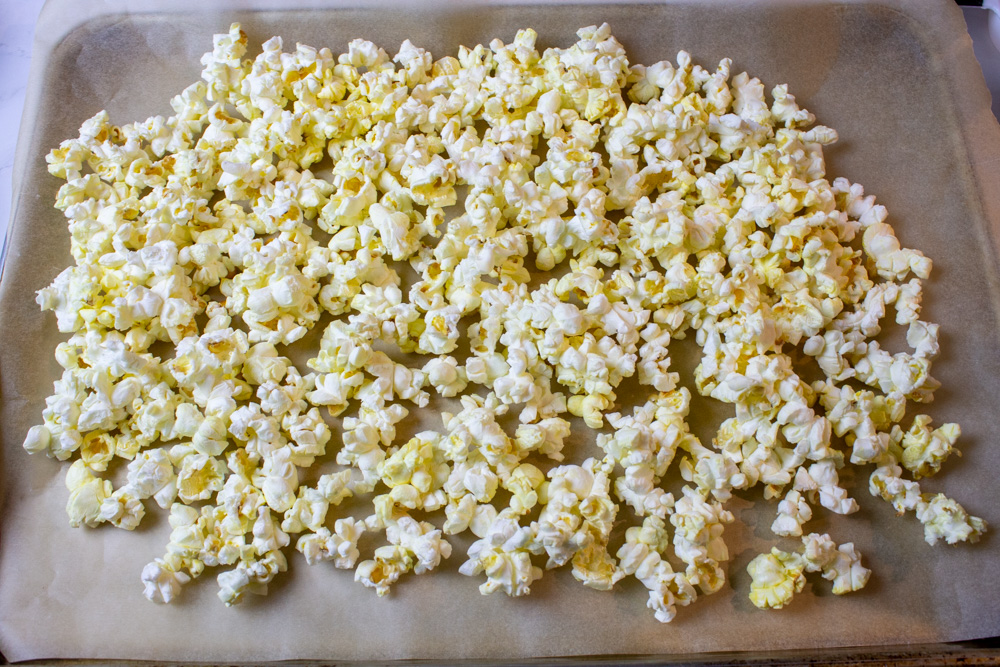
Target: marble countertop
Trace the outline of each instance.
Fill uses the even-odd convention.
[[[44,0],[0,0],[0,129],[0,191],[0,257],[5,239],[11,210],[13,161],[25,96],[35,24]],[[990,41],[987,25],[988,10],[966,6],[963,10],[974,44],[977,58],[982,66],[993,97],[993,111],[1000,119],[1000,54]]]

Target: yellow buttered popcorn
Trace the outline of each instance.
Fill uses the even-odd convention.
[[[583,27],[572,46],[539,50],[531,28],[439,59],[407,39],[394,56],[369,40],[353,40],[344,54],[268,39],[256,55],[237,23],[202,57],[202,77],[170,101],[173,114],[117,127],[103,110],[48,155],[49,172],[64,181],[55,202],[67,219],[73,263],[36,296],[68,338],[54,352],[63,372],[23,447],[70,463],[66,477],[69,524],[136,529],[148,511],[168,510],[171,533],[164,552],[139,574],[147,599],[169,603],[206,570],[213,570],[226,606],[265,591],[298,551],[309,565],[329,560],[381,597],[452,556],[451,535],[475,535],[458,572],[482,580],[480,592],[524,596],[547,569],[566,567],[583,585],[605,592],[632,575],[648,589],[648,607],[660,623],[727,583],[732,498],[759,486],[776,507],[772,533],[802,539],[800,551],[770,550],[749,563],[751,601],[761,609],[787,606],[811,573],[821,573],[837,595],[859,590],[871,577],[856,549],[812,530],[830,512],[847,516],[859,510],[845,467],[863,468],[872,494],[922,522],[926,542],[976,542],[987,526],[952,498],[922,491],[917,480],[938,473],[957,450],[961,429],[912,410],[933,398],[932,360],[940,350],[939,325],[920,319],[931,259],[901,244],[882,205],[844,177],[828,180],[822,150],[837,140],[782,84],[770,89],[726,59],[706,70],[682,50],[674,63],[635,64],[607,25]],[[700,439],[688,425],[693,392],[733,407],[712,438]],[[691,389],[672,365],[673,341],[687,338],[699,348]],[[892,325],[905,326],[907,350],[891,352],[875,338]],[[292,362],[311,344],[304,367]],[[596,449],[580,446],[592,430]]]
[[[824,578],[833,582],[833,593],[840,595],[862,589],[870,577],[870,570],[861,565],[861,558],[851,542],[837,546],[828,535],[813,533],[802,537],[803,552],[786,552],[773,547],[769,554],[760,554],[748,564],[747,570],[753,579],[749,597],[756,607],[780,609],[789,603],[795,593],[801,592],[805,584],[805,573],[820,572]]]
[[[782,608],[790,601],[794,594],[801,591],[805,582],[803,574],[804,564],[801,559],[775,548],[771,553],[758,556],[748,565],[747,570],[753,579],[750,591],[750,599],[758,608]]]

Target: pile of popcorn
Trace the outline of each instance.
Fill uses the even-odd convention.
[[[64,372],[24,447],[72,463],[66,476],[70,525],[137,527],[150,499],[169,512],[171,534],[164,554],[141,571],[147,598],[169,603],[189,580],[214,569],[226,605],[258,592],[287,567],[291,545],[311,564],[328,560],[383,596],[403,575],[430,572],[453,553],[447,537],[470,531],[475,538],[459,571],[482,580],[480,592],[524,596],[545,570],[570,564],[574,578],[601,591],[632,575],[649,589],[649,606],[663,623],[698,596],[717,592],[726,582],[728,499],[759,484],[775,504],[774,535],[801,538],[801,552],[772,551],[751,561],[751,600],[760,607],[782,607],[803,587],[805,573],[821,573],[839,594],[860,589],[870,576],[854,546],[803,529],[825,511],[847,515],[859,509],[837,476],[850,463],[870,474],[869,491],[922,522],[927,543],[976,541],[986,526],[945,495],[921,492],[917,479],[936,473],[953,450],[960,428],[906,410],[931,400],[938,325],[920,320],[922,286],[932,262],[897,242],[884,208],[847,179],[825,180],[823,147],[837,140],[779,84],[768,103],[760,80],[731,72],[728,58],[709,72],[680,51],[676,64],[632,65],[607,26],[582,28],[574,45],[537,52],[532,29],[439,60],[406,40],[393,58],[370,41],[354,40],[343,55],[302,45],[287,53],[276,36],[251,60],[245,35],[235,23],[203,58],[202,79],[171,100],[174,115],[116,127],[102,111],[47,156],[50,173],[65,180],[55,204],[68,218],[74,261],[37,298],[71,337],[55,350]],[[671,369],[670,342],[692,336],[702,352],[693,383],[701,394],[735,406],[710,444],[699,441],[687,424],[691,395]],[[405,442],[395,436],[433,397],[452,400],[438,431],[423,431]],[[282,353],[322,321],[322,340],[305,373]],[[875,340],[889,312],[907,329],[908,352],[890,353]],[[575,460],[565,443],[573,430],[590,428],[604,457]],[[633,376],[646,397],[624,406],[615,391]],[[336,508],[352,496],[371,501],[363,519]],[[671,494],[661,484],[675,462],[685,485]],[[111,476],[127,461],[126,481],[115,489]],[[804,363],[819,380],[799,376]]]

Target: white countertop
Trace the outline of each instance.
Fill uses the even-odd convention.
[[[13,161],[26,90],[35,23],[44,0],[0,0],[0,129],[0,209],[0,252],[1,256],[11,209]]]
[[[44,0],[0,0],[0,129],[0,192],[0,257],[5,237],[11,210],[13,160],[25,95],[35,23]],[[1000,55],[990,41],[987,26],[988,10],[966,7],[963,11],[973,39],[977,57],[983,67],[993,98],[993,112],[1000,119]]]

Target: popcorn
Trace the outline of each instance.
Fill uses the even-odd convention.
[[[629,417],[615,413],[608,416],[610,424],[616,429],[613,436],[598,435],[598,445],[625,468],[625,474],[616,480],[615,487],[618,497],[632,506],[638,516],[643,516],[648,512],[663,518],[673,505],[673,497],[655,485],[665,473],[673,459],[678,445],[686,430],[682,415],[677,415],[657,409],[657,404],[651,401],[640,407],[635,408],[633,416]]]
[[[515,434],[514,443],[519,450],[524,453],[535,451],[557,461],[562,461],[565,457],[561,454],[565,438],[571,434],[571,426],[568,421],[559,417],[550,417],[533,424],[523,424],[518,427]]]
[[[503,483],[504,488],[511,492],[510,508],[514,511],[522,514],[530,511],[539,502],[538,491],[546,477],[538,468],[531,464],[525,463],[518,466]]]
[[[537,522],[531,524],[537,540],[548,556],[547,568],[559,567],[573,558],[575,570],[583,572],[577,575],[585,584],[600,588],[606,585],[603,581],[613,579],[613,564],[606,567],[612,571],[595,579],[588,566],[594,566],[595,556],[584,551],[593,545],[600,549],[605,549],[617,508],[608,496],[609,479],[597,459],[592,458],[585,461],[583,466],[565,465],[553,469],[548,473],[549,481],[543,491],[545,503]],[[607,561],[602,556],[596,556],[598,562]]]
[[[116,448],[114,439],[106,433],[92,432],[84,436],[79,450],[82,461],[90,468],[96,472],[103,472],[114,455]]]
[[[380,204],[372,204],[369,208],[371,223],[377,231],[383,245],[390,256],[397,261],[404,260],[417,250],[418,240],[413,234],[410,228],[410,217],[404,212],[391,210]]]
[[[103,501],[100,508],[100,517],[102,521],[109,522],[118,527],[128,530],[134,530],[139,524],[145,514],[145,509],[140,499],[133,496],[126,487],[117,490]]]
[[[542,570],[531,563],[531,555],[542,551],[533,537],[533,529],[519,525],[515,511],[505,510],[494,516],[487,529],[476,531],[480,538],[468,550],[469,559],[459,568],[461,573],[467,576],[485,573],[488,579],[478,589],[484,596],[502,589],[508,596],[519,597],[530,593],[530,584],[542,577]]]
[[[362,407],[357,418],[346,418],[343,422],[344,427],[343,446],[337,455],[337,463],[357,467],[363,475],[363,483],[354,485],[356,492],[370,492],[380,478],[379,467],[385,459],[385,450],[381,447],[392,442],[396,434],[395,425],[407,416],[408,410],[399,404],[395,404],[380,412],[371,408]]]
[[[388,526],[386,533],[391,545],[375,549],[375,559],[364,561],[358,565],[355,574],[355,580],[370,588],[374,588],[380,597],[388,594],[390,586],[404,574],[412,570],[416,575],[435,569],[442,558],[449,558],[452,546],[441,538],[441,532],[426,522],[419,522],[405,516]]]
[[[43,425],[37,425],[30,428],[23,444],[24,449],[32,454],[48,450],[51,442],[51,432]]]
[[[199,500],[207,500],[214,493],[222,489],[225,472],[225,463],[220,459],[203,454],[196,453],[191,446],[178,445],[170,450],[171,461],[178,467],[177,478],[177,487],[178,497],[184,502],[188,503]]]
[[[781,536],[802,536],[802,524],[812,519],[812,511],[809,504],[798,490],[792,489],[778,505],[778,514],[771,527],[772,532]]]
[[[939,539],[943,539],[949,544],[954,544],[961,541],[976,542],[986,528],[985,521],[977,517],[971,516],[955,501],[940,493],[932,496],[925,494],[916,508],[916,516],[924,525],[925,539],[928,544],[934,545]]]
[[[891,227],[883,222],[874,222],[865,228],[863,236],[864,251],[875,260],[875,264],[880,276],[889,279],[901,279],[911,271],[921,278],[926,279],[929,275],[931,268],[931,261],[918,251],[902,249]]]
[[[71,465],[66,477],[66,486],[70,492],[66,507],[71,527],[78,527],[82,524],[94,527],[105,520],[102,511],[103,504],[112,496],[113,489],[112,482],[95,477],[87,468],[81,459]]]
[[[287,570],[287,563],[281,551],[272,551],[259,560],[241,561],[235,569],[220,573],[217,578],[220,589],[218,596],[228,607],[237,604],[243,600],[247,592],[266,596],[267,590],[267,584],[279,573]]]
[[[932,431],[928,428],[931,420],[927,415],[917,415],[910,429],[903,435],[901,443],[902,450],[901,464],[913,474],[915,480],[938,472],[943,462],[953,450],[953,446],[962,432],[958,424],[948,423]]]
[[[166,552],[141,571],[147,599],[170,603],[188,581],[215,567],[221,601],[234,605],[286,570],[290,538],[309,565],[328,560],[383,597],[404,574],[430,572],[452,553],[444,535],[475,534],[460,573],[485,577],[480,592],[525,596],[544,570],[569,564],[575,579],[602,592],[633,575],[650,591],[647,604],[659,622],[671,622],[680,607],[724,587],[729,550],[723,536],[732,496],[763,483],[763,499],[779,501],[771,532],[803,541],[799,551],[773,549],[749,562],[751,601],[763,609],[787,605],[810,573],[822,573],[837,595],[863,588],[870,576],[854,546],[803,530],[818,505],[845,516],[859,509],[839,475],[844,466],[873,464],[868,491],[922,522],[927,543],[977,541],[987,525],[946,495],[923,493],[917,480],[938,473],[960,437],[959,425],[906,416],[910,402],[929,402],[938,386],[930,367],[940,348],[939,325],[919,319],[931,259],[901,245],[884,209],[856,183],[826,179],[823,147],[837,140],[781,84],[771,89],[723,59],[713,70],[694,65],[689,53],[647,66],[632,64],[606,24],[581,28],[573,45],[539,51],[531,29],[440,59],[406,40],[393,57],[370,41],[353,40],[344,55],[270,38],[255,57],[237,23],[202,58],[202,79],[171,100],[172,114],[118,127],[101,111],[47,156],[50,173],[65,180],[55,204],[66,215],[73,263],[36,296],[69,339],[55,349],[62,372],[23,448],[72,462],[66,476],[70,525],[139,527],[151,498],[171,515]],[[688,338],[701,349],[693,385],[701,395],[730,404],[733,413],[704,445],[687,424],[693,398],[672,366],[673,341]],[[640,518],[614,556],[607,550],[619,510],[611,491]],[[890,353],[874,337],[904,324],[907,352]],[[594,430],[602,457],[578,461],[582,425]],[[96,475],[116,471],[116,459],[128,461],[123,486]],[[372,505],[365,519],[348,516],[347,498]],[[383,532],[387,543],[370,550],[360,537]],[[675,458],[685,485],[668,489]],[[312,344],[306,370],[292,363]],[[443,508],[443,525],[421,520]]]
[[[380,405],[398,398],[410,400],[419,407],[425,406],[430,396],[422,390],[427,378],[421,370],[414,370],[393,361],[382,352],[375,352],[365,369],[376,379],[362,385],[358,392],[361,401],[369,404]]]
[[[462,411],[456,414],[442,413],[443,424],[449,435],[440,443],[449,459],[460,461],[480,457],[503,478],[516,468],[518,458],[514,452],[514,444],[501,427],[496,418],[507,411],[493,394],[484,399],[475,395],[466,395],[461,398]]]
[[[445,354],[454,350],[457,346],[457,341],[459,336],[458,323],[461,313],[457,306],[445,306],[438,301],[438,305],[433,303],[424,318],[424,327],[418,342],[418,349],[423,352],[434,354]]]
[[[819,504],[838,514],[849,514],[855,512],[859,509],[856,501],[848,496],[846,490],[839,486],[839,480],[834,461],[830,460],[825,460],[811,465],[808,469],[802,467],[797,470],[794,483],[794,490],[811,494],[814,499],[818,497]]]
[[[334,566],[341,569],[350,569],[354,567],[360,554],[357,545],[358,540],[365,531],[364,524],[353,519],[348,518],[337,520],[333,534],[325,527],[318,528],[315,533],[306,534],[299,538],[295,548],[303,554],[308,564],[312,565],[320,561],[333,560]]]
[[[874,496],[878,496],[891,503],[898,514],[902,514],[915,509],[923,503],[919,483],[909,480],[902,479],[902,468],[896,464],[895,460],[890,458],[876,469],[869,478],[869,491]]]
[[[697,491],[685,485],[682,498],[678,499],[669,521],[675,528],[673,543],[676,555],[687,564],[685,576],[690,584],[699,586],[706,595],[716,592],[723,586],[725,579],[720,563],[729,559],[728,550],[722,538],[724,524],[733,522],[734,517],[717,502],[709,503]]]
[[[427,380],[441,396],[448,398],[456,396],[466,388],[468,381],[465,369],[460,367],[454,357],[445,356],[433,359],[426,364],[422,370],[426,374]]]
[[[823,577],[833,582],[833,592],[838,595],[859,590],[865,586],[870,576],[870,571],[861,565],[861,558],[851,542],[838,546],[826,535],[813,533],[802,537],[803,551],[790,553],[774,548],[767,554],[760,554],[749,563],[747,570],[753,580],[749,599],[759,608],[780,608],[789,603],[795,593],[801,592],[805,583],[805,573],[822,572]]]
[[[309,467],[315,462],[316,458],[325,454],[326,447],[331,437],[331,433],[327,424],[323,421],[317,408],[311,408],[308,412],[297,414],[287,414],[282,417],[281,426],[284,432],[288,434],[291,453],[290,459],[297,467]]]
[[[448,479],[450,470],[445,460],[445,453],[439,444],[441,436],[433,432],[421,432],[385,459],[378,467],[382,482],[390,488],[392,498],[409,509],[422,509],[431,511],[444,504],[440,494],[436,493]]]
[[[291,448],[284,446],[264,457],[263,465],[260,471],[261,482],[254,481],[261,490],[268,506],[276,512],[280,513],[288,511],[294,503],[294,494],[298,486],[298,475],[296,466],[291,462],[292,454]]]
[[[641,526],[634,526],[626,530],[626,542],[617,552],[621,573],[625,575],[635,575],[649,590],[648,607],[654,611],[656,619],[662,623],[668,623],[675,617],[677,605],[684,606],[691,603],[698,594],[682,573],[675,573],[670,564],[662,555],[669,545],[669,539],[664,521],[659,517],[652,515],[645,518]]]
[[[814,561],[811,565],[822,569],[824,578],[833,581],[833,593],[839,595],[859,590],[867,584],[871,571],[861,565],[861,558],[851,542],[839,546],[832,556],[824,560],[821,564]],[[807,543],[806,556],[809,561],[809,546]],[[815,533],[807,537],[814,538]]]
[[[804,564],[797,554],[790,554],[773,547],[770,553],[757,556],[747,565],[747,571],[753,579],[750,590],[750,601],[759,608],[771,608],[780,609],[790,601],[794,594],[802,590],[806,580],[803,574]]]
[[[181,586],[188,582],[190,578],[186,573],[174,571],[163,559],[157,559],[143,567],[141,578],[144,585],[144,596],[151,601],[162,603],[169,603],[179,594]]]

